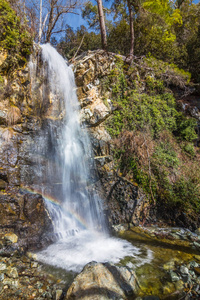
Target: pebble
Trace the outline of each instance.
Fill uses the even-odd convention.
[[[184,287],[184,282],[181,280],[180,280],[176,282],[175,285],[176,289],[178,290],[182,290]]]
[[[28,258],[33,260],[37,260],[37,254],[31,252],[27,252],[26,254]]]
[[[195,232],[197,235],[200,235],[200,228],[197,228]]]
[[[189,263],[189,266],[193,268],[196,267],[198,267],[198,263],[194,261],[193,261]]]
[[[5,263],[0,262],[0,271],[1,271],[5,270],[7,266],[6,265]]]
[[[193,244],[195,248],[200,249],[200,244],[196,242],[193,243]]]
[[[31,268],[37,268],[38,267],[38,263],[37,262],[33,262],[32,264],[31,262]]]
[[[173,282],[178,281],[180,279],[176,272],[172,271],[170,271],[170,275],[172,283]]]
[[[0,281],[3,281],[4,279],[4,273],[1,273],[0,276]]]
[[[189,271],[187,267],[183,266],[180,267],[180,272],[183,274],[189,274]]]

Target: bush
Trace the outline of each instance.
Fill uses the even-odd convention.
[[[32,46],[32,38],[26,29],[24,25],[21,25],[19,17],[17,17],[15,12],[12,9],[9,4],[6,0],[0,0],[0,39],[1,41],[0,50],[7,50],[9,54],[6,60],[6,69],[12,68],[10,67],[15,68],[17,64],[21,64],[25,62],[27,57],[31,52]]]
[[[177,125],[177,129],[175,132],[176,135],[182,140],[184,140],[190,142],[195,141],[193,140],[197,139],[197,135],[195,129],[197,126],[197,120],[190,117],[190,118],[185,116],[183,113],[179,113],[178,115],[177,113],[177,119],[176,121]]]

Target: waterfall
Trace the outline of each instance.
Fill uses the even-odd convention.
[[[47,74],[49,90],[53,101],[59,101],[63,117],[60,122],[62,126],[56,126],[56,121],[50,125],[50,132],[46,138],[51,146],[50,155],[54,163],[49,165],[46,176],[50,187],[56,186],[54,193],[59,201],[49,201],[45,191],[43,195],[46,200],[48,211],[53,221],[55,233],[57,237],[57,241],[46,249],[38,253],[38,259],[44,262],[71,270],[78,271],[87,263],[93,260],[103,262],[108,261],[117,262],[126,255],[133,256],[137,254],[139,250],[124,240],[113,238],[109,236],[103,211],[102,201],[95,192],[88,189],[91,178],[88,165],[92,155],[90,144],[86,129],[81,128],[79,120],[79,105],[76,93],[76,87],[73,72],[61,55],[48,43],[42,46],[42,58]],[[41,142],[45,139],[42,137]]]

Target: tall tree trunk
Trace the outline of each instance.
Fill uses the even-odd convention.
[[[107,41],[106,30],[104,17],[103,10],[102,0],[97,0],[98,8],[99,17],[100,25],[101,34],[102,46],[102,47],[105,51],[107,47]]]
[[[39,31],[38,42],[40,43],[41,42],[42,30],[42,0],[40,0],[40,16],[39,27]]]
[[[53,16],[54,6],[54,2],[55,1],[51,0],[51,4],[49,5],[51,5],[50,10],[49,19],[47,31],[46,38],[46,42],[49,43],[50,43],[50,40],[52,31],[53,27],[52,29],[53,23]]]
[[[132,59],[134,54],[134,38],[135,40],[134,33],[134,24],[133,11],[131,5],[130,0],[127,0],[128,7],[129,11],[129,16],[130,32],[130,39],[131,37],[130,50],[129,55],[130,59]]]

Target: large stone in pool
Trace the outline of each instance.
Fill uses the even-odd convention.
[[[74,280],[72,284],[68,290],[65,300],[79,299],[86,300],[92,300],[123,299],[127,299],[127,297],[134,296],[138,288],[138,282],[135,273],[130,269],[126,267],[121,267],[108,263],[103,263],[91,262],[85,266],[83,270]]]

